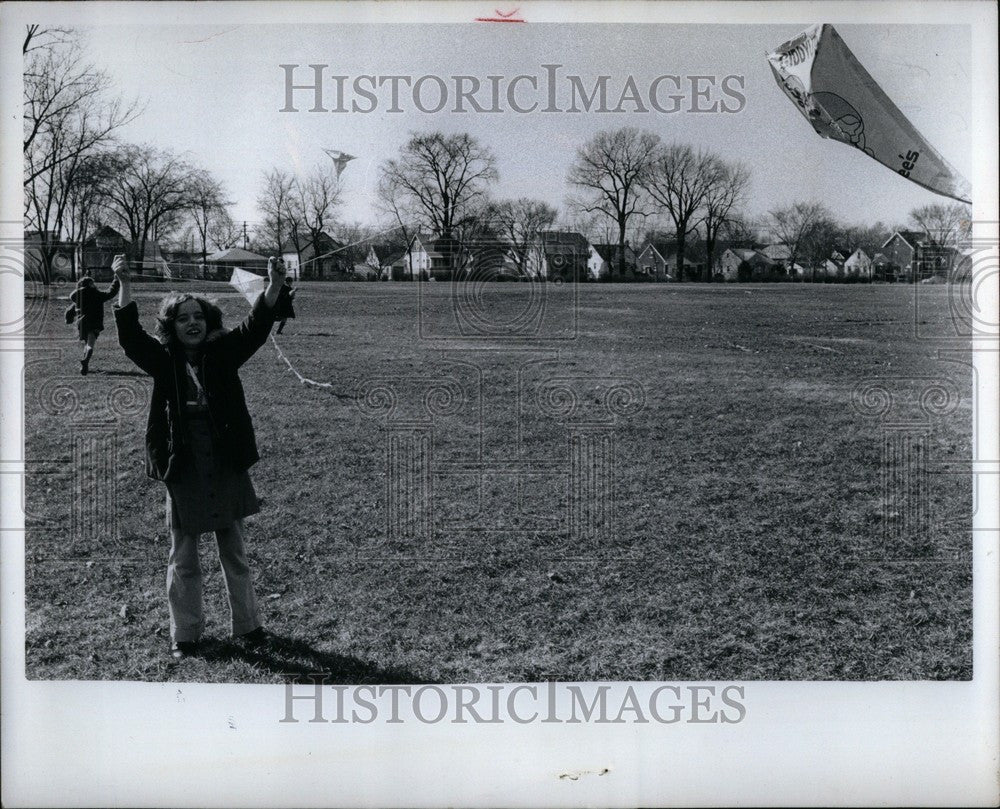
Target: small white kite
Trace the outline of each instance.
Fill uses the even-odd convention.
[[[777,83],[821,136],[852,145],[904,177],[936,193],[971,204],[971,187],[967,180],[920,134],[857,59],[831,25],[817,23],[766,55]]]
[[[247,299],[252,305],[265,289],[268,283],[268,279],[264,277],[248,271],[237,268],[234,269],[229,283]]]
[[[355,156],[337,150],[327,149],[322,150],[333,160],[338,181],[341,174],[349,161],[355,159]]]

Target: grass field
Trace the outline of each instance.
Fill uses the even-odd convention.
[[[280,347],[297,371],[332,388],[301,386],[270,342],[241,372],[263,459],[251,472],[264,510],[248,521],[248,544],[266,624],[276,637],[274,649],[250,655],[227,641],[228,611],[211,537],[203,537],[208,625],[204,657],[169,666],[164,574],[167,551],[163,485],[143,477],[146,382],[118,349],[111,313],[87,378],[78,377],[77,346],[55,300],[26,349],[27,671],[30,678],[278,682],[285,673],[325,671],[341,682],[494,682],[539,680],[965,679],[971,677],[971,482],[960,475],[930,475],[898,498],[886,497],[884,449],[906,431],[934,463],[971,458],[971,371],[961,363],[938,359],[936,344],[914,338],[914,289],[903,286],[649,285],[550,287],[540,336],[566,339],[530,342],[419,339],[446,328],[453,303],[449,284],[397,284],[304,285]],[[392,435],[404,446],[430,431],[428,474],[433,509],[406,513],[402,530],[386,503],[421,476],[390,463]],[[481,304],[493,324],[513,323],[528,304],[528,285],[484,286]],[[93,478],[74,473],[74,436],[87,434],[118,453]],[[878,379],[896,398],[882,420],[858,407],[856,387]],[[942,416],[918,406],[929,378],[943,378],[955,393]],[[947,287],[920,290],[923,319],[945,322],[949,316]],[[147,329],[163,287],[144,286],[136,294]],[[218,287],[230,326],[246,312],[245,300]],[[605,487],[613,518],[573,499]],[[572,436],[598,436],[596,454],[572,455]],[[615,388],[630,391],[610,416],[606,402]],[[379,410],[387,386],[398,396],[395,409]],[[914,521],[915,500],[927,504],[926,523]]]

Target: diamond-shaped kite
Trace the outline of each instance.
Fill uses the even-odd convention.
[[[343,151],[329,149],[322,150],[333,160],[338,180],[347,163],[356,157]]]

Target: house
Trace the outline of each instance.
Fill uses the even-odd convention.
[[[440,262],[440,255],[433,250],[433,239],[428,235],[418,233],[412,238],[405,257],[405,273],[408,277],[420,280],[430,279],[432,264],[436,258]]]
[[[111,268],[114,256],[120,254],[131,255],[133,245],[120,233],[110,226],[102,225],[83,244],[81,250],[81,274],[88,272],[97,282],[110,281],[113,275]]]
[[[896,269],[889,259],[882,252],[877,252],[872,259],[872,277],[873,281],[893,282],[897,280]]]
[[[656,280],[671,281],[677,279],[677,242],[672,240],[665,241],[658,240],[647,242],[635,259],[637,274],[648,276]],[[691,279],[700,277],[704,267],[704,261],[699,260],[705,253],[703,244],[700,249],[694,240],[686,244],[683,277]]]
[[[253,272],[263,273],[267,271],[268,258],[239,247],[234,247],[226,250],[218,251],[209,255],[206,259],[204,277],[219,280],[228,280],[232,273],[232,270],[237,268]]]
[[[400,246],[371,244],[365,258],[364,264],[373,270],[379,280],[400,280],[404,279],[403,268],[403,261],[406,255],[406,249]],[[394,268],[398,266],[399,271],[394,273]]]
[[[454,275],[468,270],[472,254],[457,240],[449,237],[435,237],[425,233],[418,232],[412,239],[404,257],[403,270],[405,277],[421,280],[450,280]]]
[[[857,248],[848,257],[844,263],[845,277],[872,280],[872,273],[873,263],[863,249]]]
[[[770,243],[760,247],[759,252],[768,259],[773,262],[785,265],[791,260],[791,249],[789,245],[782,243]]]
[[[81,277],[85,272],[99,282],[110,281],[112,277],[111,263],[116,255],[123,254],[128,257],[133,274],[154,280],[167,279],[179,276],[179,269],[173,269],[166,253],[155,239],[148,239],[145,243],[141,262],[137,256],[138,245],[130,241],[112,227],[105,225],[100,227],[82,244],[78,253]]]
[[[950,247],[941,246],[925,234],[918,231],[903,231],[895,231],[878,251],[885,257],[885,263],[877,269],[884,275],[891,275],[900,280],[917,280],[936,275],[947,276],[961,256],[958,251]]]
[[[24,268],[26,278],[42,279],[43,274],[42,269],[44,264],[43,243],[51,252],[51,274],[50,281],[57,282],[74,280],[74,268],[77,262],[73,245],[62,241],[57,231],[48,231],[43,234],[35,229],[24,232]]]
[[[527,262],[527,255],[524,262],[520,261],[517,249],[514,244],[501,239],[484,239],[471,242],[466,245],[469,255],[469,272],[478,280],[493,280],[504,281],[525,279],[529,277],[523,267]]]
[[[345,250],[345,245],[328,234],[324,230],[315,235],[300,233],[287,240],[281,247],[281,254],[287,270],[294,280],[322,280],[332,278],[343,278],[350,274],[354,263]]]
[[[591,245],[583,234],[573,231],[552,231],[539,231],[532,249],[529,253],[527,267],[528,275],[551,280],[592,280],[599,269],[600,262],[591,251]]]
[[[753,249],[743,248],[728,248],[718,261],[719,273],[724,281],[746,281],[761,280],[773,276],[779,271],[783,272],[781,265],[769,259],[761,252]]]
[[[593,261],[596,266],[594,278],[603,278],[623,275],[619,255],[619,244],[613,244],[594,244],[590,246],[591,253],[588,262]],[[625,248],[624,276],[635,276],[637,267],[637,256],[634,250],[626,243]]]

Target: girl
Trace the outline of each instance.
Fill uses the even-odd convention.
[[[293,306],[293,301],[296,291],[292,286],[291,279],[286,277],[285,283],[280,290],[276,310],[275,318],[278,323],[276,334],[281,334],[288,318],[295,319],[295,314]]]
[[[241,325],[229,332],[223,330],[220,308],[198,295],[173,293],[161,303],[155,340],[141,328],[135,303],[131,301],[128,265],[117,257],[113,268],[120,283],[119,303],[115,310],[119,341],[127,356],[154,379],[146,435],[148,476],[164,481],[167,489],[167,516],[171,537],[167,582],[172,658],[181,659],[196,652],[204,626],[198,535],[214,530],[230,603],[232,635],[256,646],[265,640],[245,552],[242,519],[260,510],[247,470],[260,458],[237,370],[264,344],[273,325],[275,304],[285,276],[283,261],[272,257],[268,264],[269,284]]]
[[[92,277],[86,276],[77,281],[77,289],[69,296],[72,303],[66,319],[71,323],[70,314],[74,315],[79,337],[83,351],[83,355],[80,361],[82,375],[87,375],[96,340],[104,325],[104,304],[119,292],[119,282],[116,277],[107,291],[98,290]]]

